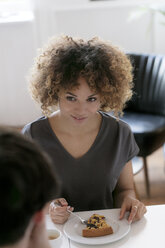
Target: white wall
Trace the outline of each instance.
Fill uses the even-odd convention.
[[[144,16],[141,20],[130,22],[128,20],[129,13],[133,10],[134,7],[128,6],[110,6],[106,8],[100,7],[91,8],[75,9],[69,11],[65,10],[55,10],[54,15],[54,21],[57,27],[56,32],[59,33],[63,32],[70,35],[77,36],[75,35],[81,36],[85,38],[90,38],[94,36],[99,36],[103,38],[111,41],[115,44],[120,46],[128,50],[142,52],[144,51],[149,52],[152,50],[152,44],[150,41],[150,34],[148,37],[146,34],[146,28],[149,22],[150,15]],[[65,14],[65,22],[62,21]]]
[[[27,91],[27,84],[25,78],[32,63],[36,48],[35,45],[33,29],[34,30],[32,19],[22,21],[18,20],[13,22],[0,23],[0,124],[15,125],[21,126],[28,122],[41,113],[34,105]]]
[[[161,15],[156,15],[155,17],[153,29],[147,33],[147,30],[151,21],[151,14],[146,14],[140,19],[128,22],[129,14],[137,8],[136,1],[125,1],[121,0],[109,2],[105,1],[101,3],[97,2],[90,2],[86,0],[31,0],[31,5],[34,11],[35,19],[23,15],[20,20],[15,17],[15,21],[3,21],[0,17],[0,124],[15,125],[22,125],[38,117],[41,113],[29,96],[27,89],[26,76],[36,54],[36,48],[42,46],[50,36],[64,33],[69,35],[78,36],[86,38],[90,38],[94,36],[99,36],[105,39],[108,39],[128,51],[155,53],[165,53],[165,27],[160,24]]]
[[[157,13],[155,16],[154,29],[154,37],[153,35],[154,43],[153,41],[154,45],[154,52],[162,54],[165,54],[165,16],[162,15]],[[165,3],[164,1],[164,6],[162,9],[162,11],[164,7],[164,12],[165,10]]]
[[[165,27],[157,20],[161,17],[158,15],[154,16],[150,13],[147,13],[140,18],[132,21],[129,21],[130,14],[138,9],[142,5],[149,2],[156,2],[147,0],[139,1],[132,0],[132,1],[121,0],[111,1],[101,1],[91,2],[87,0],[60,0],[46,0],[51,5],[47,6],[44,0],[33,0],[33,7],[35,12],[36,36],[38,46],[42,46],[47,40],[49,36],[56,35],[63,33],[73,36],[78,36],[86,38],[90,38],[94,36],[100,36],[103,38],[108,39],[122,47],[126,50],[140,52],[165,53],[165,46],[161,45],[165,40],[165,31],[162,32]],[[155,3],[161,2],[160,0]],[[163,5],[165,9],[165,3]],[[151,26],[152,22],[154,26]]]

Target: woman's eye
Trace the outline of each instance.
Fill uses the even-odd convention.
[[[90,97],[92,98],[88,98],[87,101],[89,102],[93,102],[97,100],[97,98],[95,97]]]
[[[76,101],[76,98],[71,96],[67,96],[66,98],[67,100],[73,102],[71,101]]]

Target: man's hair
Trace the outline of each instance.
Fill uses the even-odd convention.
[[[23,236],[30,221],[33,215],[44,207],[46,203],[56,198],[59,188],[57,177],[55,175],[55,171],[52,169],[51,162],[47,155],[41,151],[38,145],[24,137],[22,134],[2,128],[0,128],[0,246],[12,244],[18,241]]]

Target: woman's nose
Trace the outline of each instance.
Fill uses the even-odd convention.
[[[76,106],[76,110],[80,111],[78,112],[80,113],[84,112],[86,109],[86,103],[82,102],[77,102]]]

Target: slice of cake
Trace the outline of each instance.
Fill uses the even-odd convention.
[[[96,237],[108,235],[113,233],[113,230],[111,226],[106,223],[105,218],[104,216],[98,214],[94,214],[88,219],[87,226],[87,227],[82,230],[82,236],[85,237]]]

